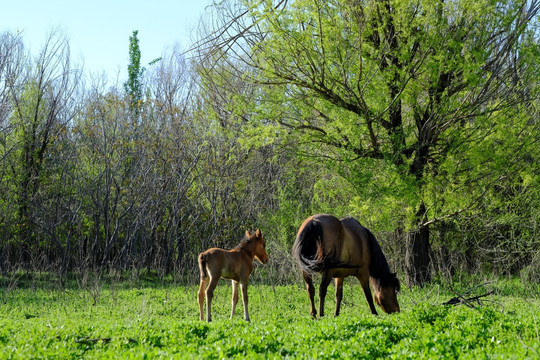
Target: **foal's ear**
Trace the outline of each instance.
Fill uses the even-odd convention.
[[[246,229],[245,234],[248,238],[252,236],[251,235],[249,231],[249,230]]]
[[[261,231],[259,227],[256,231],[255,235],[258,237],[261,237]]]

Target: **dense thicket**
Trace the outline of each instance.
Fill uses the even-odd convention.
[[[476,3],[487,17],[463,0],[440,5],[400,2],[307,1],[220,3],[215,21],[189,60],[176,48],[145,69],[140,64],[135,32],[129,43],[134,81],[121,85],[83,74],[70,60],[68,44],[61,34],[53,31],[38,56],[31,56],[18,36],[7,32],[0,35],[0,270],[5,275],[20,270],[51,271],[61,275],[71,272],[125,270],[137,272],[143,269],[187,279],[197,276],[196,254],[209,246],[231,247],[239,241],[245,229],[262,228],[272,260],[264,273],[284,281],[292,266],[289,254],[299,224],[315,211],[354,216],[377,234],[393,268],[407,274],[411,283],[421,283],[435,271],[449,276],[456,270],[519,274],[536,281],[540,270],[540,194],[539,67],[538,3]]]

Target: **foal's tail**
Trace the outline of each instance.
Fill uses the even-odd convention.
[[[199,253],[198,261],[200,272],[200,277],[201,281],[204,281],[208,276],[206,268],[207,258],[207,254],[205,253],[201,253],[200,255]]]
[[[309,274],[313,274],[321,271],[324,267],[324,258],[322,242],[323,236],[323,231],[320,222],[313,219],[307,223],[299,233],[292,248],[292,253],[293,257],[303,271]]]

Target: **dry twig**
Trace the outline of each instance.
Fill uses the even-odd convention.
[[[88,344],[95,343],[99,341],[101,341],[104,343],[110,342],[113,339],[111,338],[92,338],[90,339],[83,339],[75,341],[75,343],[84,344]],[[128,342],[133,343],[137,343],[137,340],[131,338],[127,338]]]
[[[456,296],[447,301],[442,304],[445,305],[452,305],[463,304],[471,308],[475,308],[477,306],[473,303],[476,303],[478,307],[483,305],[482,298],[486,297],[494,293],[494,289],[483,294],[467,298],[465,296],[474,290],[480,287],[484,287],[486,285],[490,283],[488,282],[481,284],[476,286],[462,293],[459,293],[454,290],[450,284],[450,288],[451,290]]]

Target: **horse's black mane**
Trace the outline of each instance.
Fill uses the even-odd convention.
[[[368,229],[362,226],[356,219],[349,217],[348,219],[353,221],[365,229],[368,234],[369,245],[371,249],[370,254],[370,265],[369,270],[370,276],[376,285],[381,287],[394,286],[398,292],[400,289],[400,283],[396,276],[396,274],[391,272],[388,263],[378,242],[372,232]]]

